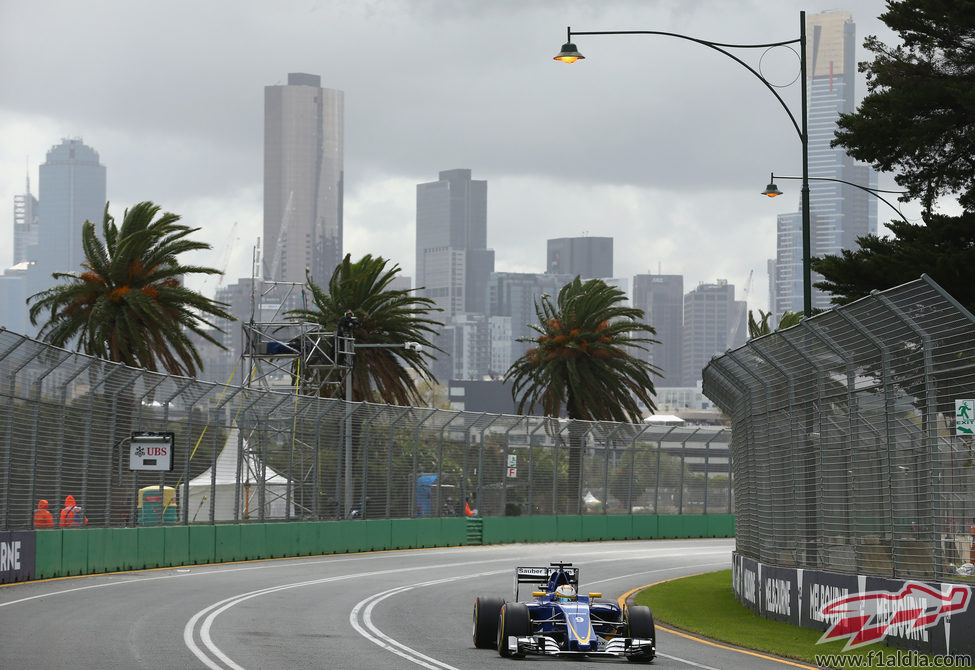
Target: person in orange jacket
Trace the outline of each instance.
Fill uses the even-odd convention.
[[[62,527],[80,527],[88,524],[88,520],[84,516],[82,508],[76,504],[75,498],[70,494],[66,496],[64,507],[60,514],[60,521],[59,525]]]
[[[476,516],[477,511],[472,509],[470,505],[470,499],[466,497],[465,502],[465,516],[469,517]]]
[[[36,529],[49,528],[53,528],[54,526],[53,516],[49,510],[49,504],[47,500],[41,499],[38,503],[38,507],[35,511],[33,517],[34,526]]]

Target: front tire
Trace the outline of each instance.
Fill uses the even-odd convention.
[[[524,654],[512,652],[508,647],[508,636],[524,637],[531,635],[531,624],[530,613],[527,605],[520,603],[505,603],[501,608],[497,630],[497,649],[502,657],[522,658]]]
[[[624,609],[625,637],[632,638],[651,639],[655,641],[655,626],[651,610],[646,606],[632,606]],[[650,663],[654,657],[653,653],[626,657],[628,661],[638,663]]]
[[[490,648],[495,645],[500,612],[504,602],[503,598],[484,596],[478,596],[475,600],[473,614],[473,641],[476,648]]]

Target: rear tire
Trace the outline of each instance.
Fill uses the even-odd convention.
[[[504,598],[485,596],[478,596],[475,600],[473,614],[473,641],[476,648],[492,648],[496,643],[497,629],[501,609],[504,603]]]
[[[508,647],[508,636],[526,637],[532,634],[530,613],[526,604],[510,602],[503,605],[500,612],[497,630],[497,649],[502,657],[522,658],[525,654],[513,653]]]
[[[632,606],[624,609],[625,637],[632,638],[651,639],[655,641],[655,626],[651,610],[646,606]],[[654,657],[653,653],[626,657],[628,661],[636,663],[650,663]]]

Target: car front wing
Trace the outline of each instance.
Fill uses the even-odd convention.
[[[534,654],[541,655],[588,657],[622,657],[655,655],[655,643],[653,639],[631,638],[618,637],[607,641],[601,641],[599,651],[568,651],[561,648],[556,640],[543,634],[523,637],[509,636],[507,642],[509,651],[514,655]]]

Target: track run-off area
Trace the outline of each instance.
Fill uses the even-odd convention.
[[[452,670],[511,667],[518,663],[543,663],[545,668],[579,667],[579,660],[547,658],[503,659],[493,650],[474,649],[471,635],[473,598],[482,594],[514,599],[514,568],[519,565],[545,565],[554,561],[570,562],[581,569],[580,591],[600,591],[605,599],[614,600],[639,587],[671,578],[730,568],[734,541],[705,539],[577,543],[522,544],[448,548],[309,557],[163,569],[21,583],[0,587],[0,667],[31,669],[209,668],[213,669],[326,668],[361,670],[388,668]],[[716,669],[809,667],[712,644],[658,625],[657,656],[651,667]],[[585,663],[629,665],[623,660],[591,659]]]

